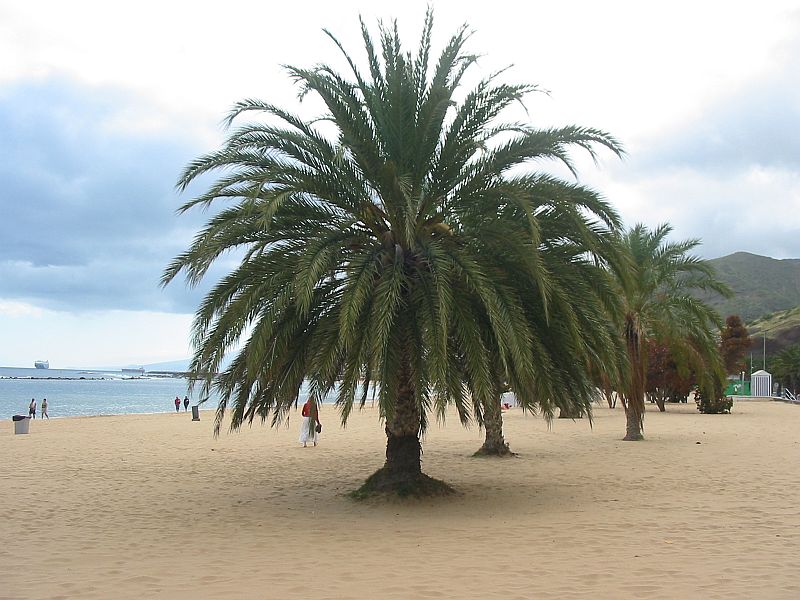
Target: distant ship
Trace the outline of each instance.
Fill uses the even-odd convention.
[[[47,360],[36,360],[34,364],[35,368],[38,369],[49,369],[49,361]]]

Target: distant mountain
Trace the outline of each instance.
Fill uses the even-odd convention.
[[[186,359],[147,364],[142,365],[146,371],[185,372],[189,370],[191,359],[187,358]],[[228,367],[233,357],[231,355],[224,358],[220,366],[220,369],[224,369]]]
[[[732,314],[739,314],[749,327],[750,322],[775,312],[791,309],[800,305],[800,259],[776,259],[743,252],[739,252],[709,261],[715,269],[719,278],[730,286],[735,295],[729,300],[716,295],[705,300],[715,307],[723,318]]]
[[[152,372],[153,371],[180,372],[186,372],[189,368],[190,359],[182,359],[184,360],[169,361],[142,365],[146,371]]]

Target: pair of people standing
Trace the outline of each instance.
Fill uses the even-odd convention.
[[[46,417],[49,421],[48,407],[48,403],[46,398],[44,398],[41,405],[41,419]],[[37,405],[35,399],[32,399],[29,405],[29,417],[36,419],[36,409]]]
[[[179,396],[176,396],[174,402],[176,412],[179,412],[181,404],[181,400],[180,400]],[[185,412],[188,411],[188,408],[190,401],[187,394],[183,400],[183,404]]]
[[[310,441],[316,447],[322,427],[319,417],[319,406],[315,400],[309,398],[303,406],[301,411],[302,419],[299,441],[305,448]]]

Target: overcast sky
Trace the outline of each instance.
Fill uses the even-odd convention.
[[[179,281],[162,290],[156,284],[168,261],[187,246],[207,214],[174,215],[176,207],[187,198],[173,189],[180,170],[192,158],[219,145],[223,136],[220,120],[235,101],[252,96],[298,110],[296,92],[280,65],[308,66],[337,58],[321,28],[330,28],[351,52],[360,56],[359,13],[371,24],[396,17],[407,47],[414,48],[428,2],[417,0],[390,3],[347,0],[332,2],[176,2],[0,1],[0,366],[32,366],[34,359],[49,359],[53,368],[142,364],[188,357],[191,316],[205,288],[189,291]],[[598,189],[616,206],[626,224],[671,222],[677,239],[702,237],[701,255],[711,258],[742,251],[780,258],[800,258],[800,1],[723,2],[513,1],[434,3],[436,48],[465,21],[475,32],[467,48],[483,56],[478,67],[483,75],[512,64],[507,80],[537,84],[551,93],[533,96],[527,103],[529,122],[544,127],[574,123],[605,129],[622,141],[628,153],[623,161],[606,155],[597,163],[580,160],[580,181]]]

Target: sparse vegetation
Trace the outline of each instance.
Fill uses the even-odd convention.
[[[699,412],[706,414],[719,414],[730,413],[733,405],[733,399],[724,394],[721,382],[716,382],[711,389],[697,389],[695,399]]]
[[[740,315],[752,333],[756,331],[753,321],[775,312],[789,310],[800,306],[800,259],[775,259],[743,252],[736,253],[709,261],[716,271],[719,279],[727,284],[734,292],[734,297],[726,298],[720,295],[703,295],[704,299],[722,315],[736,314]]]
[[[783,385],[791,390],[795,393],[800,389],[800,343],[786,349],[774,356],[772,361],[773,377]]]

